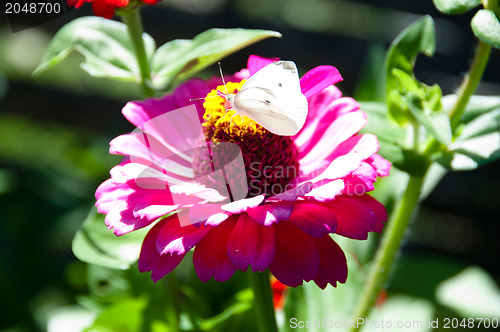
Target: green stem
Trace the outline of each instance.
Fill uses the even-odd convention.
[[[464,78],[457,94],[457,98],[450,111],[450,121],[452,130],[455,130],[465,110],[467,104],[470,98],[475,91],[481,79],[487,64],[491,50],[491,46],[481,41],[480,40],[468,74]]]
[[[397,253],[414,211],[418,203],[421,190],[423,184],[424,176],[410,176],[406,190],[402,198],[399,202],[389,222],[373,264],[366,283],[361,295],[361,299],[353,317],[355,322],[358,318],[365,318],[374,304],[388,277],[394,262]],[[357,331],[362,327],[359,326],[349,331]]]
[[[464,78],[457,94],[457,98],[450,111],[450,122],[452,130],[454,131],[458,125],[467,105],[468,101],[475,91],[481,79],[488,62],[491,51],[491,46],[481,41],[479,41],[474,58],[468,73]],[[499,0],[483,0],[483,8],[491,10],[496,14],[499,14]]]
[[[271,288],[268,269],[263,272],[248,272],[254,292],[254,298],[255,310],[257,317],[257,321],[260,332],[276,332],[278,331],[276,323],[273,301],[273,296]]]
[[[151,76],[148,57],[146,53],[143,37],[143,31],[141,18],[138,7],[121,13],[120,12],[121,18],[127,27],[128,33],[133,45],[140,72],[140,84],[142,89],[143,95],[145,98],[154,96],[154,91],[151,87]]]

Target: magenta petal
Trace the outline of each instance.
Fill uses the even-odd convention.
[[[238,200],[221,206],[221,209],[229,213],[234,214],[238,214],[244,212],[249,208],[251,208],[255,207],[259,205],[263,202],[265,198],[265,194],[264,194],[250,198]]]
[[[312,197],[316,200],[321,202],[333,200],[336,196],[341,194],[344,189],[344,182],[341,178],[336,180],[332,181],[319,185],[308,193],[305,197]]]
[[[138,268],[140,272],[147,272],[152,271],[151,277],[155,283],[156,282],[175,269],[182,260],[185,255],[170,254],[162,255],[159,254],[156,249],[156,241],[158,234],[167,220],[162,220],[149,231],[144,240],[142,246],[138,263]]]
[[[325,235],[319,239],[313,239],[320,257],[320,267],[318,272],[313,281],[322,289],[325,289],[329,282],[335,288],[338,282],[345,283],[347,278],[348,272],[346,259],[342,250],[329,235]]]
[[[376,170],[378,176],[383,177],[388,176],[390,171],[391,165],[391,163],[378,154],[374,154],[369,158],[365,161],[368,163]]]
[[[279,61],[279,58],[265,58],[255,55],[250,55],[247,62],[247,67],[249,71],[250,77],[261,69],[274,62]]]
[[[322,205],[315,202],[302,201],[304,202],[297,202],[294,206],[293,213],[287,221],[293,224],[309,235],[319,238],[326,234],[335,232],[337,225],[336,217],[329,209]]]
[[[228,245],[227,249],[229,258],[238,270],[247,271],[249,264],[252,268],[252,271],[262,271],[266,269],[274,258],[275,250],[275,241],[274,228],[263,226],[257,223],[244,212],[239,218],[228,239]]]
[[[308,98],[319,93],[329,86],[343,80],[342,77],[336,68],[332,66],[326,65],[322,65],[314,68],[305,74],[300,80],[301,89],[306,98]]]
[[[344,193],[348,195],[362,195],[367,192],[375,189],[373,184],[376,180],[377,174],[373,167],[367,163],[362,162],[358,168],[351,174],[344,179],[345,184],[345,188]]]
[[[336,234],[338,234],[349,238],[361,240],[366,240],[369,232],[373,231],[376,224],[376,220],[374,212],[368,207],[353,196],[342,195],[337,197],[332,202],[322,203],[337,217],[337,227]]]
[[[282,220],[287,220],[292,213],[294,207],[292,202],[288,202],[279,202],[262,205],[253,208],[249,208],[246,212],[253,220],[260,224],[265,226],[269,226]]]
[[[388,219],[387,212],[385,206],[369,195],[365,194],[365,195],[355,197],[355,199],[361,202],[366,206],[373,212],[375,216],[376,222],[372,230],[379,233],[383,231],[384,224]]]
[[[228,280],[233,275],[236,270],[236,268],[229,258],[227,250],[227,245],[228,239],[236,223],[237,217],[235,216],[229,218],[218,226],[213,228],[195,248],[193,258],[194,267],[199,279],[205,282],[209,281],[212,277],[217,281],[223,282]]]
[[[199,203],[192,206],[189,211],[189,217],[190,221],[194,224],[200,222],[205,222],[206,225],[216,226],[228,218],[229,214],[225,213],[221,210],[221,204],[215,204]]]
[[[105,222],[109,229],[113,228],[113,232],[119,236],[140,228],[147,226],[156,219],[150,219],[154,215],[146,215],[139,217],[134,215],[134,210],[136,206],[140,205],[143,200],[148,198],[155,199],[161,196],[168,205],[170,201],[168,195],[156,195],[160,192],[156,190],[140,190],[134,184],[129,182],[125,183],[117,183],[112,179],[108,179],[100,185],[96,191],[96,196],[97,200],[96,204],[98,212],[106,215]]]
[[[295,187],[280,194],[270,197],[270,199],[275,200],[281,200],[295,202],[299,196],[300,197],[305,196],[307,193],[311,191],[313,187],[313,183],[309,182],[305,182]]]
[[[190,224],[183,226],[181,226],[178,215],[174,214],[166,219],[167,221],[161,229],[158,235],[156,243],[156,250],[161,254],[176,254],[181,255],[185,253],[195,246],[208,232],[212,227],[201,225],[197,227]]]
[[[311,237],[290,223],[286,222],[282,222],[271,226],[275,227],[276,241],[276,250],[275,257],[269,268],[273,275],[282,283],[288,286],[293,287],[299,286],[305,281],[311,281],[316,275],[320,266],[319,255],[315,245]]]

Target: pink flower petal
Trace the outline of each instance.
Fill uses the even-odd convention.
[[[149,220],[155,220],[172,212],[178,209],[180,205],[158,205],[152,204],[150,205],[145,205],[139,206],[139,205],[134,208],[133,213],[134,217],[141,219],[145,218]]]
[[[247,68],[249,71],[249,75],[251,76],[253,75],[261,69],[273,62],[279,61],[279,58],[265,58],[255,55],[250,55],[247,62]]]
[[[301,165],[309,166],[307,164],[317,164],[317,160],[324,160],[325,156],[328,156],[334,152],[339,145],[358,132],[366,123],[366,118],[363,112],[351,112],[340,117],[327,128],[323,132],[319,131],[310,139],[316,143],[308,149],[300,151]]]
[[[338,195],[342,193],[344,189],[344,181],[341,179],[336,179],[338,180],[331,181],[321,185],[319,185],[310,191],[305,197],[313,197],[317,201],[322,202],[332,200]]]
[[[158,218],[158,214],[146,214],[139,216],[134,215],[134,210],[136,206],[143,207],[143,202],[149,200],[157,202],[163,201],[167,210],[170,208],[172,201],[167,191],[151,190],[141,190],[131,182],[121,183],[117,183],[112,179],[108,179],[100,185],[96,191],[96,205],[99,213],[106,214],[105,222],[109,229],[113,228],[113,232],[119,236],[140,228],[145,227]]]
[[[250,264],[252,271],[262,271],[266,269],[274,258],[275,250],[275,236],[273,227],[266,227],[259,224],[250,218],[246,213],[241,214],[228,239],[228,245],[227,249],[229,258],[239,271],[247,271]]]
[[[348,195],[361,195],[369,191],[375,190],[373,183],[376,182],[377,173],[372,166],[364,162],[362,162],[358,168],[351,174],[344,179],[345,184],[345,188],[344,193]]]
[[[320,267],[317,274],[314,278],[314,282],[322,289],[325,289],[329,283],[335,288],[338,282],[345,283],[347,278],[348,272],[346,258],[341,248],[333,240],[330,236],[325,234],[321,239],[313,239],[320,257]]]
[[[332,201],[323,204],[337,217],[337,227],[336,234],[355,239],[362,240],[366,240],[369,232],[373,231],[376,226],[376,218],[374,212],[367,206],[358,200],[356,196],[347,196],[345,195],[337,197]]]
[[[229,217],[229,214],[222,211],[220,204],[216,204],[200,203],[201,204],[196,204],[191,207],[189,211],[189,218],[193,224],[200,222],[205,222],[205,225],[217,226],[218,225]]]
[[[246,213],[256,222],[260,224],[265,226],[269,226],[282,220],[287,220],[292,213],[294,206],[292,202],[288,202],[279,202],[262,205],[252,208],[247,209]]]
[[[253,208],[259,205],[263,202],[265,198],[265,194],[264,194],[250,198],[238,200],[221,206],[221,209],[232,214],[238,214],[244,212],[249,208]]]
[[[213,228],[195,248],[193,258],[194,267],[199,279],[205,282],[209,281],[212,277],[217,281],[223,282],[228,280],[233,275],[236,270],[236,268],[229,258],[228,254],[227,245],[228,239],[237,221],[237,216],[232,216],[218,226]]]
[[[384,225],[388,218],[387,213],[385,206],[369,195],[366,194],[361,196],[356,196],[355,199],[361,202],[366,206],[373,212],[375,216],[376,222],[373,228],[373,231],[378,233],[382,232]]]
[[[168,221],[164,223],[158,234],[156,244],[156,249],[161,255],[166,254],[175,254],[180,255],[184,254],[196,245],[196,244],[203,239],[212,227],[208,226],[200,225],[196,227],[192,225],[187,225],[183,226],[180,224],[179,217],[175,214],[167,218]],[[186,213],[185,211],[180,213]]]
[[[364,112],[359,110],[360,106],[354,99],[346,97],[338,98],[338,94],[340,93],[333,85],[309,100],[309,114],[303,129],[294,138],[295,143],[300,151],[308,151],[315,145],[318,138],[322,136],[324,132],[328,129],[330,125],[337,121],[337,119],[348,113],[356,113],[363,117],[365,116]],[[315,113],[314,115],[310,113]]]
[[[270,197],[269,200],[280,200],[289,201],[293,202],[297,200],[298,197],[302,197],[312,190],[313,186],[313,182],[305,182],[296,187],[295,187],[280,194]]]
[[[308,98],[319,93],[329,86],[338,82],[342,81],[342,77],[336,68],[332,66],[326,65],[322,65],[314,68],[305,74],[300,80],[301,89],[303,94]]]
[[[305,281],[310,281],[316,276],[320,264],[318,252],[312,238],[295,226],[287,222],[282,222],[271,226],[275,227],[276,241],[276,250],[275,257],[269,268],[273,275],[282,283],[288,286],[293,287],[299,286]]]
[[[162,255],[159,254],[156,249],[156,241],[158,234],[167,220],[162,220],[151,229],[146,236],[143,242],[138,263],[138,268],[140,272],[147,272],[152,271],[151,277],[155,283],[177,267],[184,257],[185,255],[170,254]]]
[[[388,176],[390,171],[391,165],[391,163],[378,154],[374,154],[369,158],[365,161],[368,163],[377,171],[377,175],[381,177],[383,177]]]
[[[337,224],[336,217],[329,209],[322,205],[312,201],[295,202],[293,213],[287,221],[288,222],[296,226],[309,235],[317,238],[321,238],[325,234],[336,232]]]

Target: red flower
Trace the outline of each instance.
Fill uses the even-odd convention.
[[[284,307],[287,289],[288,287],[272,276],[271,279],[271,286],[273,294],[273,304],[275,309],[278,310],[282,310]]]
[[[67,0],[67,4],[71,7],[79,8],[86,2],[92,2],[92,8],[95,15],[110,19],[113,17],[116,8],[121,8],[126,6],[129,4],[129,0]],[[159,0],[139,0],[139,1],[152,5],[156,4]]]

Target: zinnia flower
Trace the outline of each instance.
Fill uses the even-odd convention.
[[[67,0],[67,4],[71,7],[79,8],[86,2],[92,2],[92,8],[95,15],[110,19],[114,16],[115,9],[124,7],[129,4],[130,0]],[[138,2],[143,2],[147,4],[153,5],[162,0],[138,0]]]
[[[194,248],[193,263],[198,277],[205,283],[213,277],[216,281],[226,281],[238,270],[262,271],[268,268],[281,283],[293,287],[312,280],[321,288],[347,281],[346,256],[329,234],[335,234],[353,239],[365,240],[370,232],[381,232],[387,217],[384,206],[367,194],[378,176],[388,176],[390,163],[377,154],[380,145],[373,134],[356,134],[366,124],[366,116],[352,98],[342,97],[341,93],[333,84],[343,80],[335,67],[319,66],[306,73],[300,80],[301,89],[308,101],[309,112],[304,128],[294,137],[273,135],[249,118],[234,116],[234,111],[226,111],[227,103],[217,92],[238,92],[246,79],[274,60],[250,56],[247,68],[228,78],[229,84],[217,86],[220,78],[207,80],[191,79],[163,98],[127,103],[122,112],[129,121],[141,130],[115,138],[110,144],[110,153],[124,155],[123,162],[111,170],[111,177],[96,190],[98,212],[107,214],[105,222],[118,236],[157,222],[144,239],[138,265],[141,272],[152,271],[152,280],[157,281],[176,268],[188,251]],[[194,103],[190,99],[206,96],[205,102],[195,100],[196,111],[193,117],[202,122],[201,139],[195,139],[196,128],[174,119],[158,124],[154,119],[187,109],[183,107]],[[224,166],[237,158],[215,151],[225,143],[236,146],[241,150],[242,170],[239,174]],[[204,140],[211,146],[207,150],[189,149]],[[217,170],[226,170],[222,182],[213,181]],[[230,189],[245,186],[244,196]],[[224,197],[223,191],[230,191],[231,201]]]

